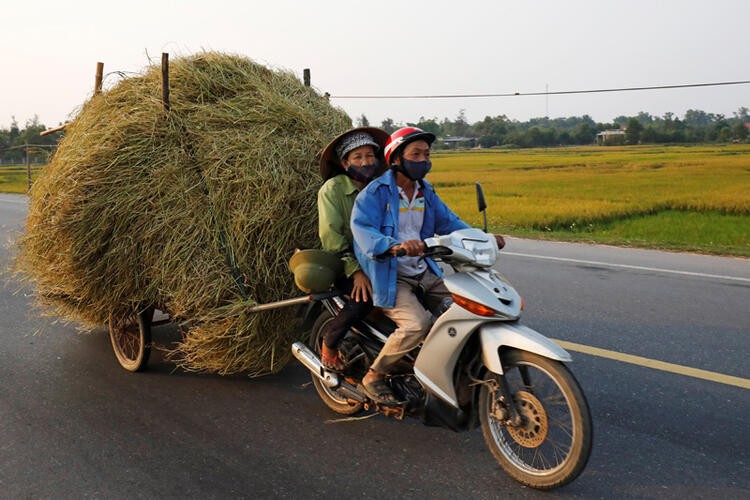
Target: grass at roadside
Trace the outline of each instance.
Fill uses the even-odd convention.
[[[27,171],[25,165],[15,165],[13,166],[0,166],[0,192],[11,193],[26,194],[28,185],[27,176]],[[43,167],[41,166],[32,166],[32,180],[36,178],[36,177]]]
[[[750,256],[750,145],[710,146],[675,146],[595,147],[457,152],[434,154],[434,167],[429,177],[446,203],[472,224],[479,224],[480,218],[476,211],[474,181],[481,181],[488,200],[490,225],[495,231],[519,236],[572,241],[587,241],[622,245]]]

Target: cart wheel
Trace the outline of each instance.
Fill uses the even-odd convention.
[[[114,352],[119,363],[124,369],[133,372],[143,369],[147,364],[151,349],[151,325],[154,309],[149,307],[139,313],[135,313],[115,321],[110,316],[109,327],[110,338]]]

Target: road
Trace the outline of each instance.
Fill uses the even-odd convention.
[[[276,375],[254,380],[241,376],[225,377],[184,373],[157,355],[145,373],[130,374],[117,366],[104,330],[81,335],[74,326],[35,316],[27,291],[12,284],[0,289],[0,498],[143,498],[166,497],[213,498],[239,497],[260,498],[545,498],[549,495],[519,486],[497,469],[478,431],[459,434],[409,421],[399,422],[383,416],[341,423],[318,399],[303,368],[292,364]],[[750,383],[750,260],[511,239],[498,266],[526,298],[525,323],[557,340],[639,358],[613,359],[574,350],[572,368],[587,394],[595,425],[594,449],[587,469],[575,482],[553,494],[565,498],[750,498],[750,390],[740,385]],[[0,194],[0,242],[6,243],[23,222],[25,198]],[[648,367],[648,359],[677,365],[677,372]],[[701,376],[707,373],[729,376],[727,384]],[[703,369],[695,377],[679,367]]]

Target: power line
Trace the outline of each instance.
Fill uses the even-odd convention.
[[[423,95],[332,95],[329,98],[336,99],[436,99],[459,98],[480,98],[503,97],[528,96],[540,96],[599,93],[652,90],[688,88],[722,86],[750,84],[750,80],[739,81],[685,84],[673,85],[652,86],[581,90],[533,92],[524,93],[520,92],[509,93],[465,94]]]

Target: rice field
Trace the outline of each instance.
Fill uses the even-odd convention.
[[[16,165],[4,166],[0,165],[0,192],[24,194],[27,192],[27,171],[25,165]],[[36,165],[32,167],[32,180],[35,178],[43,167]]]
[[[750,256],[750,145],[577,147],[569,148],[443,152],[433,154],[433,169],[428,177],[444,200],[464,219],[475,225],[481,224],[481,216],[476,212],[475,181],[481,181],[489,204],[488,217],[490,228],[499,233],[527,237],[692,251],[729,255]],[[0,192],[26,193],[26,166],[0,166]],[[43,167],[34,167],[34,176]]]
[[[491,229],[503,234],[564,240],[601,242],[613,244],[750,256],[750,145],[590,147],[520,150],[494,150],[434,153],[433,168],[428,177],[444,201],[468,222],[479,225],[481,218],[476,209],[475,181],[482,183],[489,207],[488,219]]]

